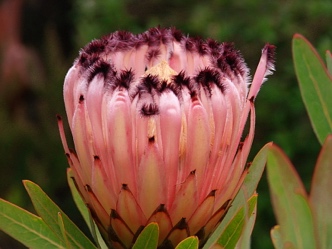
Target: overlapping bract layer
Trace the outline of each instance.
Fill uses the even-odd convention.
[[[265,77],[273,67],[272,57],[274,50],[273,46],[267,44],[263,50],[261,60],[249,91],[248,70],[240,54],[228,43],[219,44],[215,41],[190,38],[173,29],[153,28],[142,34],[136,35],[126,32],[116,32],[92,42],[85,47],[66,76],[64,87],[64,96],[67,115],[74,142],[76,153],[68,149],[61,122],[60,131],[68,160],[74,172],[77,186],[93,215],[103,235],[113,246],[121,248],[130,248],[136,236],[145,225],[153,221],[158,222],[160,229],[160,246],[173,247],[181,240],[190,235],[196,234],[204,241],[223,216],[241,185],[246,172],[246,162],[253,138],[255,118],[253,101]],[[248,136],[241,142],[242,135],[250,109],[251,118]]]

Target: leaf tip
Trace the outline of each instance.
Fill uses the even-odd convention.
[[[29,180],[22,180],[22,182],[25,188],[28,190],[28,188],[32,186],[32,185],[36,185],[36,184]]]
[[[296,33],[293,35],[293,39],[305,39],[303,35],[298,33]]]

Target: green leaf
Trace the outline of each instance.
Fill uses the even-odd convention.
[[[67,181],[73,197],[73,199],[82,216],[90,230],[91,232],[92,230],[90,219],[90,216],[89,211],[86,205],[76,187],[74,182],[72,169],[68,168],[67,171]]]
[[[133,249],[153,249],[157,248],[158,244],[159,234],[159,227],[157,223],[153,222],[152,222],[145,227],[138,237],[135,243],[132,248]]]
[[[291,242],[296,248],[307,249],[312,249],[316,248],[314,236],[314,232],[312,214],[309,205],[304,187],[297,173],[287,157],[277,146],[273,145],[270,149],[268,156],[267,167],[267,173],[272,202],[274,210],[278,223],[280,226],[280,232],[282,239],[284,245],[286,241]]]
[[[66,236],[72,248],[77,248],[94,249],[96,248],[92,242],[85,236],[83,232],[78,229],[77,227],[49,197],[43,191],[39,186],[34,183],[30,181],[23,181],[24,185],[31,199],[36,211],[38,214],[59,238],[63,238],[62,232],[58,222],[58,213],[61,213],[65,230]]]
[[[199,243],[199,241],[197,237],[195,236],[191,236],[183,240],[177,245],[175,249],[198,249]]]
[[[316,228],[315,231],[317,231],[316,236],[318,244],[318,248],[323,249],[332,248],[332,218],[331,214],[332,202],[332,141],[332,134],[326,140],[323,146],[317,161],[314,173],[313,178],[310,196],[309,200],[311,205]]]
[[[271,229],[271,237],[273,244],[275,248],[276,249],[299,249],[295,247],[294,244],[288,241],[283,242],[280,230],[280,226],[278,225],[277,225]]]
[[[332,133],[332,100],[331,96],[332,90],[332,78],[322,60],[312,45],[302,36],[296,33],[293,38],[293,57],[295,69],[301,92],[302,97],[311,121],[313,128],[320,143],[323,143],[327,135]]]
[[[326,56],[327,68],[331,76],[332,74],[332,56],[331,51],[327,50],[329,51],[326,51]]]
[[[246,217],[247,218],[245,223],[244,226],[242,234],[240,238],[237,243],[236,248],[239,249],[250,249],[251,239],[251,235],[255,224],[257,211],[257,203],[252,213],[250,215],[249,219]]]
[[[64,243],[65,241],[66,247],[68,249],[72,249],[71,245],[68,240],[66,233],[66,232],[63,221],[61,213],[59,211],[58,216],[58,223],[63,237]]]
[[[238,211],[225,228],[217,242],[220,245],[225,249],[234,249],[241,236],[243,231],[243,229],[248,218],[253,212],[256,206],[257,200],[257,195],[253,195],[247,202],[248,206],[246,206],[244,202],[244,204]]]
[[[41,218],[17,206],[2,199],[0,199],[0,229],[9,235],[29,248],[35,249],[44,248],[57,249],[61,248],[65,248],[64,244],[52,231],[45,223]]]
[[[205,244],[203,248],[206,249],[213,247],[223,231],[224,231],[226,226],[231,220],[238,211],[243,205],[245,203],[243,195],[245,195],[246,200],[250,198],[253,194],[256,189],[265,167],[266,162],[269,149],[272,145],[272,143],[268,143],[258,152],[253,161],[249,169],[249,171],[244,181],[242,188],[242,192],[240,191],[236,196],[230,208],[220,224],[215,231],[210,237]]]
[[[283,242],[281,236],[280,230],[280,226],[278,225],[274,226],[271,230],[271,236],[272,242],[274,246],[275,249],[283,249]]]
[[[98,246],[98,248],[103,249],[108,249],[108,247],[102,237],[97,226],[93,220],[91,216],[90,212],[78,191],[74,182],[72,170],[69,167],[67,170],[67,180],[73,197],[74,201],[85,221],[88,226],[93,237]]]
[[[246,193],[247,199],[253,195],[257,188],[259,182],[261,178],[266,165],[267,157],[269,150],[269,148],[274,144],[271,142],[265,145],[257,154],[254,159],[249,169],[249,171],[247,175],[244,180],[243,187]]]

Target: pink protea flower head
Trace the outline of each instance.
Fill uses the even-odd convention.
[[[137,36],[127,32],[119,31],[92,42],[82,49],[79,56],[65,78],[64,89],[65,107],[74,142],[76,153],[68,149],[61,121],[59,121],[62,140],[77,187],[88,206],[104,238],[109,244],[118,248],[130,248],[139,232],[150,222],[158,222],[160,230],[159,245],[169,247],[176,246],[179,241],[190,235],[197,235],[203,242],[222,218],[240,187],[247,172],[246,162],[253,138],[255,121],[253,102],[262,83],[273,67],[274,46],[268,45],[264,47],[259,65],[249,91],[249,71],[240,54],[231,44],[188,37],[174,29],[153,28]],[[249,112],[251,112],[249,134],[241,140]]]

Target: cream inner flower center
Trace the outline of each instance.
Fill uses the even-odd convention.
[[[164,80],[169,83],[171,82],[172,75],[173,76],[178,74],[178,73],[170,67],[167,61],[163,60],[159,62],[159,63],[152,67],[147,70],[144,75],[146,76],[148,75],[157,76],[160,80]]]

